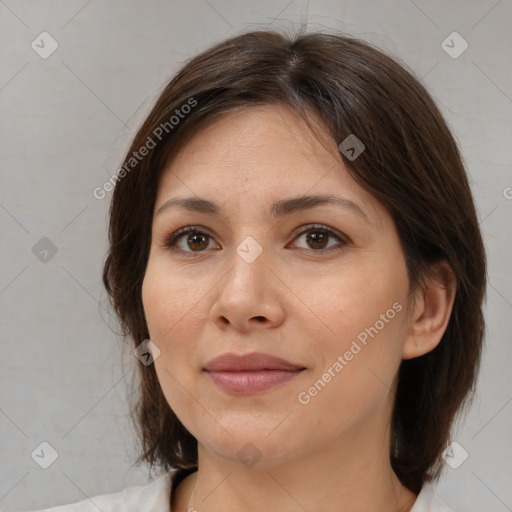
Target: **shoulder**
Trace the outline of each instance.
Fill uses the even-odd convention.
[[[429,483],[425,483],[422,488],[420,493],[417,498],[415,503],[410,512],[453,512],[436,494],[433,486]]]
[[[168,472],[154,479],[149,483],[145,485],[128,487],[121,491],[116,493],[100,495],[91,497],[79,502],[45,509],[37,512],[98,512],[99,509],[103,512],[139,512],[142,510],[146,512],[170,512],[169,503],[169,498],[171,482],[175,472]]]

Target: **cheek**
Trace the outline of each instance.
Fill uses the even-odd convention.
[[[404,321],[408,287],[407,277],[404,269],[391,267],[390,263],[362,261],[360,264],[348,265],[340,271],[330,273],[312,281],[308,276],[301,277],[302,283],[296,287],[303,290],[314,290],[314,293],[302,294],[303,302],[307,304],[312,321],[316,317],[317,323],[323,325],[330,345],[335,349],[342,349],[345,343],[361,334],[362,342],[367,328],[374,334],[376,330],[385,335],[397,331],[397,327]]]
[[[325,434],[335,435],[338,431],[364,427],[380,411],[391,406],[394,394],[394,383],[401,361],[401,344],[404,309],[398,312],[385,300],[383,309],[376,304],[371,306],[379,315],[369,315],[365,308],[358,317],[354,314],[352,323],[344,322],[345,334],[339,332],[330,343],[324,342],[319,350],[322,354],[322,367],[317,369],[308,381],[300,390],[297,399],[303,409],[302,420],[312,428],[318,428],[320,423]],[[387,321],[379,319],[381,312]]]
[[[154,265],[149,267],[143,282],[142,295],[144,310],[150,338],[160,350],[160,355],[155,361],[155,367],[158,377],[167,400],[171,403],[171,396],[173,402],[180,397],[179,383],[189,388],[196,375],[191,371],[197,360],[197,347],[194,341],[200,339],[201,322],[198,317],[205,314],[193,289],[168,272],[160,271]]]
[[[366,265],[362,268],[351,267],[351,272],[341,273],[337,277],[333,275],[328,290],[324,293],[318,293],[312,298],[311,309],[319,312],[319,316],[329,331],[327,336],[322,336],[314,349],[321,364],[313,378],[321,381],[317,387],[321,388],[324,382],[330,382],[324,387],[337,388],[337,397],[341,396],[356,409],[373,396],[382,398],[392,384],[400,364],[407,323],[406,314],[406,304],[408,288],[408,281],[405,269],[401,267],[395,268],[390,261],[383,261],[372,265]]]
[[[156,264],[150,262],[144,278],[142,289],[142,297],[145,315],[151,339],[156,342],[165,343],[168,338],[172,338],[173,331],[179,327],[179,321],[191,311],[196,301],[190,287],[178,279],[168,270],[162,269]]]
[[[201,418],[203,411],[199,408],[195,409],[189,390],[193,389],[193,381],[196,376],[191,370],[195,354],[195,347],[191,340],[197,338],[198,334],[194,332],[194,325],[200,325],[192,319],[197,310],[197,296],[190,291],[190,286],[185,286],[175,277],[158,269],[155,264],[148,266],[142,288],[142,297],[150,338],[160,348],[160,354],[154,363],[158,379],[167,402],[180,419],[188,420],[189,416]]]

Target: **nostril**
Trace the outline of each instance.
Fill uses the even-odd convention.
[[[261,316],[256,316],[255,319],[259,321],[260,322],[261,322],[265,321],[265,317]]]

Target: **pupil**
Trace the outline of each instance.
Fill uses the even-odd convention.
[[[308,243],[312,244],[314,248],[320,249],[324,248],[326,244],[327,238],[326,234],[321,232],[316,231],[316,232],[309,233],[307,237]]]

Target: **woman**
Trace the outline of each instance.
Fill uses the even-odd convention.
[[[441,471],[454,420],[471,395],[478,369],[484,333],[482,307],[486,278],[485,255],[470,188],[457,146],[437,107],[421,84],[394,60],[364,42],[337,34],[301,33],[290,37],[271,31],[257,31],[230,38],[190,60],[168,84],[135,137],[116,179],[110,214],[110,248],[102,276],[117,313],[140,361],[140,399],[134,410],[141,441],[140,460],[163,471],[152,483],[52,510],[64,512],[96,510],[249,511],[449,511],[432,489]]]

